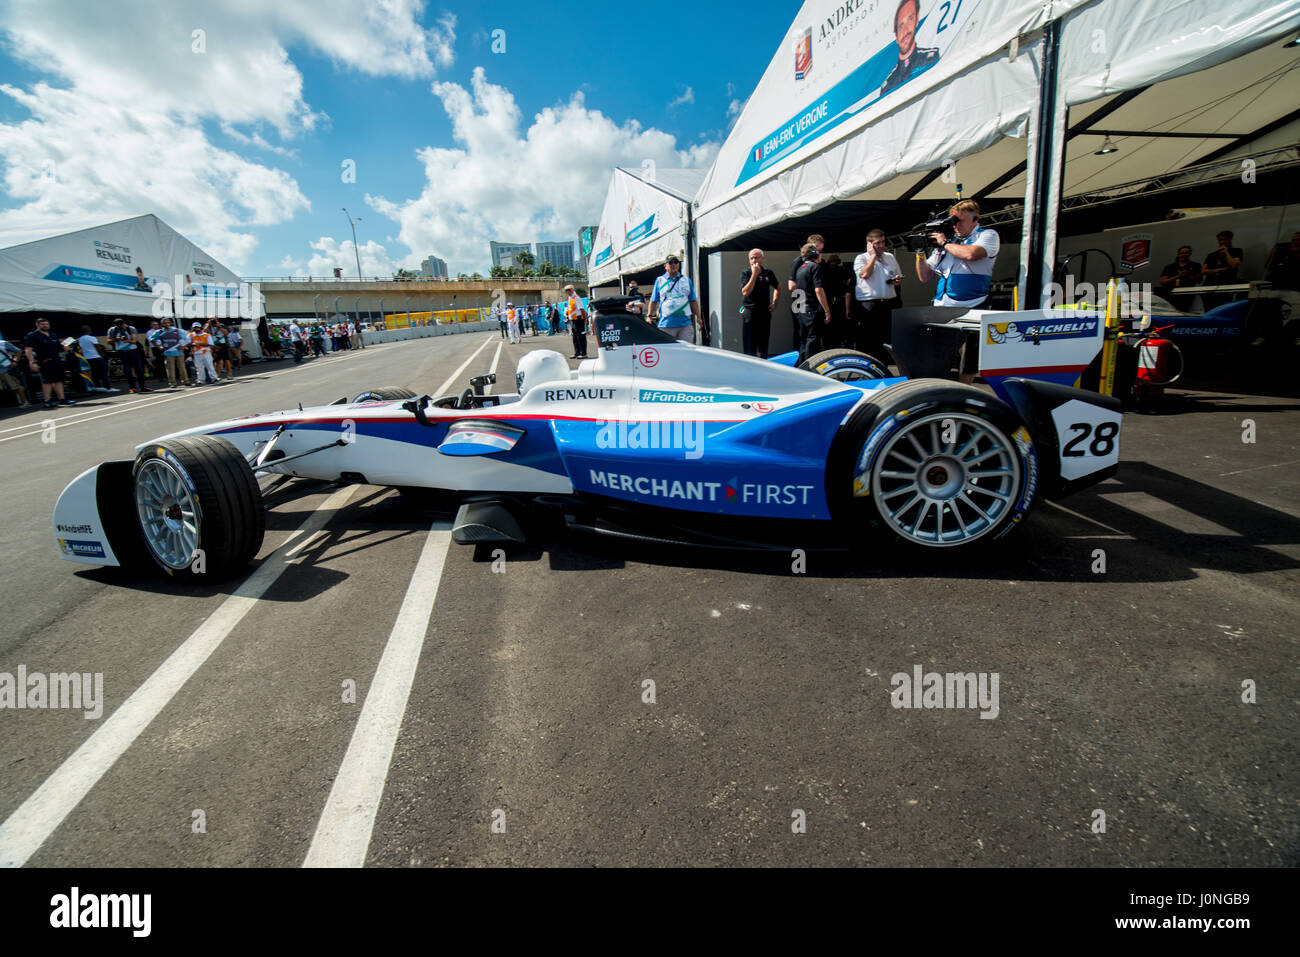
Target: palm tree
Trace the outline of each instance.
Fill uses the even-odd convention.
[[[528,275],[528,268],[535,265],[535,259],[531,252],[526,250],[522,250],[514,254],[514,264],[519,267],[524,274]]]

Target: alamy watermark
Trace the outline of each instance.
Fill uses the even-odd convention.
[[[19,665],[16,673],[0,672],[0,709],[58,709],[83,710],[86,721],[99,719],[103,713],[104,697],[103,693],[104,679],[103,673],[28,673],[26,665]]]
[[[924,673],[920,664],[914,666],[912,674],[896,673],[891,677],[891,706],[896,709],[980,709],[980,719],[995,719],[999,713],[999,673]]]
[[[1064,285],[1052,282],[1048,287],[1048,305],[1044,311],[1048,318],[1067,318],[1094,313],[1101,314],[1105,312],[1108,289],[1106,283],[1075,282],[1074,277],[1067,274]],[[1149,283],[1130,284],[1122,281],[1117,284],[1115,291],[1116,314],[1127,317],[1150,316],[1152,309],[1153,286]]]
[[[683,450],[685,460],[699,460],[703,455],[706,423],[702,420],[644,421],[636,422],[599,420],[596,441],[600,449],[638,449]]]
[[[154,301],[150,311],[155,318],[200,319],[240,319],[251,321],[260,317],[256,307],[257,295],[250,284],[245,282],[203,282],[201,288],[189,281],[189,277],[177,274],[174,285],[163,281],[153,286]]]

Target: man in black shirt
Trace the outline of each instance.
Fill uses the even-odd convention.
[[[845,267],[837,254],[831,254],[823,264],[823,277],[829,308],[829,321],[823,333],[824,345],[826,349],[845,347],[852,348],[846,341],[846,324],[844,320],[845,304],[845,296],[850,286],[850,271]]]
[[[787,285],[788,290],[792,295],[797,287],[797,274],[804,261],[802,253],[795,257],[791,264]],[[824,238],[818,234],[808,236],[805,246],[812,243],[819,253],[824,249],[825,243]],[[798,316],[792,313],[793,333],[793,340],[796,344],[799,340],[800,321]]]
[[[769,269],[764,268],[764,252],[756,248],[749,252],[750,268],[741,273],[740,279],[742,298],[742,346],[744,354],[764,359],[768,358],[771,313],[779,299],[779,286],[775,274]]]
[[[44,398],[44,407],[48,409],[60,405],[70,405],[74,403],[65,397],[63,387],[65,369],[62,357],[63,348],[58,339],[50,334],[49,319],[37,318],[35,330],[27,334],[25,343],[28,359],[39,370]]]
[[[1218,249],[1206,258],[1202,272],[1202,282],[1206,285],[1218,285],[1238,282],[1238,270],[1242,261],[1242,249],[1230,246],[1234,235],[1231,231],[1225,230],[1217,235]]]
[[[801,362],[824,350],[824,332],[830,309],[825,288],[825,281],[819,251],[814,243],[809,243],[800,251],[803,262],[796,274],[796,288],[793,294],[792,312],[796,323],[796,347]]]

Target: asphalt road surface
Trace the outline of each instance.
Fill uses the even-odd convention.
[[[384,345],[305,363],[265,365],[221,386],[88,401],[72,409],[0,413],[0,472],[6,515],[0,526],[0,673],[102,673],[103,712],[0,709],[0,863],[35,866],[562,865],[1297,865],[1300,818],[1297,755],[1300,526],[1298,399],[1183,393],[1172,416],[1126,416],[1119,477],[1057,505],[1044,502],[992,557],[909,559],[892,552],[807,551],[804,568],[793,554],[651,548],[576,535],[504,555],[452,544],[441,511],[375,486],[328,489],[273,509],[256,570],[222,586],[189,587],[61,562],[51,541],[50,510],[64,485],[83,470],[158,435],[232,415],[317,404],[385,385],[438,394],[495,365],[505,392],[522,352],[569,342],[529,336],[520,347],[481,333]],[[998,676],[997,703],[959,709],[893,708],[891,677],[921,671]]]

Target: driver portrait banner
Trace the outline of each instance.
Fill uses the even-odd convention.
[[[877,0],[838,3],[832,11],[817,14],[817,25],[802,26],[796,35],[794,64],[790,80],[799,89],[812,74],[813,64],[824,57],[832,62],[824,72],[819,66],[818,76],[832,77],[842,72],[847,58],[853,64],[843,77],[804,103],[800,109],[752,144],[734,185],[738,187],[761,172],[800,151],[937,65],[983,0],[906,0],[900,3],[887,3]],[[811,19],[810,3],[799,16]]]

